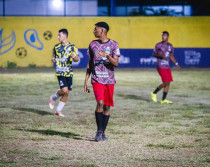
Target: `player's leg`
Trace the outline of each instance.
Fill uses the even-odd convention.
[[[156,89],[158,90],[156,90],[152,93],[156,93],[157,94],[159,90],[160,90],[166,86],[166,83],[161,83]]]
[[[62,113],[63,108],[65,105],[65,104],[67,101],[69,94],[69,92],[72,88],[72,77],[62,77],[61,76],[60,81],[63,81],[59,83],[63,83],[59,86],[62,88],[58,91],[59,96],[61,96],[61,98],[58,104],[57,108],[56,115],[61,116],[65,116]]]
[[[164,89],[163,94],[162,100],[165,100],[167,96],[167,94],[169,90],[170,82],[166,82],[165,85]]]
[[[113,98],[114,92],[114,85],[106,85],[106,87],[104,95],[104,100],[103,115],[103,125],[102,123],[103,129],[102,140],[104,141],[108,140],[107,139],[105,135],[105,131],[108,124],[109,119],[110,115],[110,106],[114,106]]]
[[[102,126],[103,130],[102,139],[104,141],[108,140],[107,139],[105,135],[105,131],[108,124],[109,119],[110,115],[110,106],[104,105],[103,110],[103,121]]]
[[[60,88],[57,92],[58,96],[60,97],[64,95],[64,91],[61,89]]]
[[[95,116],[97,127],[97,131],[94,139],[96,140],[94,141],[98,141],[102,140],[103,126],[102,128],[103,118],[103,110],[104,102],[103,100],[99,100],[98,102],[97,100],[97,104],[95,112]]]
[[[97,126],[97,131],[94,139],[96,140],[94,141],[98,141],[102,140],[103,126],[102,128],[103,118],[103,114],[104,98],[104,85],[98,83],[94,83],[93,85],[93,89],[95,97],[95,98],[97,102],[95,113],[95,117]]]
[[[60,116],[64,116],[62,113],[63,107],[64,107],[66,102],[68,98],[69,92],[68,87],[64,87],[60,90],[61,96],[61,98],[58,104],[56,112],[56,115]]]
[[[167,82],[165,87],[164,88],[162,99],[161,103],[163,104],[164,103],[169,103],[167,104],[172,103],[173,103],[173,102],[166,99],[169,89],[170,85],[170,82]]]
[[[60,97],[64,95],[65,93],[62,89],[58,89],[56,93],[49,97],[55,102],[59,97]]]
[[[54,94],[50,96],[49,105],[50,109],[54,109],[54,105],[56,100],[61,96],[59,92],[60,92],[60,89],[58,89],[55,94]]]
[[[164,104],[162,103],[167,103],[168,104],[173,103],[173,102],[166,99],[169,89],[170,85],[170,82],[174,81],[173,80],[171,73],[171,70],[169,69],[167,69],[167,74],[165,80],[165,85],[164,89],[161,103]]]
[[[95,111],[95,115],[97,127],[97,131],[102,131],[103,130],[102,126],[103,116],[103,111],[104,101],[103,100],[99,100],[98,102],[97,100],[96,110]]]
[[[59,89],[59,94],[61,97],[60,101],[64,102],[65,103],[67,101],[69,93],[69,91],[68,87],[63,87],[60,91]]]
[[[152,92],[151,93],[151,99],[155,102],[157,102],[157,94],[161,89],[165,87],[166,84],[164,82],[162,83]]]
[[[157,102],[157,94],[164,86],[165,88],[165,84],[164,79],[165,73],[164,69],[157,69],[158,72],[163,82],[152,92],[151,93],[151,99],[155,102]]]
[[[64,82],[63,84],[64,80],[63,82],[63,77],[59,76],[57,78],[59,83],[60,89],[58,89],[56,93],[50,96],[49,105],[50,109],[54,109],[55,102],[59,97],[63,96],[63,91],[61,90],[63,86],[64,88]]]
[[[164,88],[164,92],[168,93],[167,92],[169,91],[170,83],[171,82],[166,82]]]

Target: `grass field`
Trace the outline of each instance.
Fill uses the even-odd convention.
[[[0,73],[0,166],[71,166],[86,167],[105,166],[109,167],[116,166],[128,166],[132,167],[137,166],[193,166],[197,167],[202,166],[210,166],[210,69],[194,69],[182,70],[181,72],[173,71],[174,82],[172,83],[168,99],[175,102],[171,105],[162,105],[159,103],[153,103],[150,99],[150,92],[160,83],[160,79],[155,70],[135,69],[117,69],[116,74],[117,84],[115,88],[115,106],[112,110],[112,115],[107,130],[108,142],[95,142],[92,140],[95,134],[96,128],[94,116],[94,112],[96,104],[92,90],[90,94],[83,94],[83,85],[85,73],[85,69],[81,70],[75,70],[74,81],[74,89],[70,93],[69,100],[64,109],[65,118],[56,117],[54,114],[55,110],[51,111],[48,107],[49,96],[57,90],[58,85],[53,70],[27,72],[31,70],[23,70],[17,73],[8,71]],[[161,99],[162,91],[157,98]]]

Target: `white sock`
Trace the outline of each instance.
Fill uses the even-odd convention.
[[[64,102],[60,101],[59,102],[59,103],[57,107],[57,112],[59,112],[59,114],[62,110],[65,104]]]
[[[56,101],[60,96],[59,96],[57,92],[53,95],[52,94],[52,99]]]

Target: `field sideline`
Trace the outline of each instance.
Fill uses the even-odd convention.
[[[90,167],[103,166],[101,167],[136,166],[197,166],[210,166],[210,69],[184,69],[180,72],[173,70],[174,83],[172,83],[168,99],[175,102],[171,105],[162,105],[159,103],[153,103],[150,99],[150,93],[161,80],[154,69],[117,69],[116,74],[117,85],[115,87],[115,103],[107,130],[108,142],[95,142],[92,140],[95,134],[96,128],[94,116],[94,112],[96,103],[94,99],[92,88],[90,94],[83,94],[83,86],[85,74],[85,69],[76,69],[74,72],[74,84],[73,91],[70,93],[69,100],[64,109],[65,118],[61,118],[54,115],[55,110],[51,111],[48,106],[49,96],[58,89],[58,83],[54,73],[53,69],[42,70],[36,69],[23,69],[16,73],[16,70],[5,71],[1,70],[0,75],[0,166],[67,166]],[[158,95],[159,102],[161,100],[162,92]]]

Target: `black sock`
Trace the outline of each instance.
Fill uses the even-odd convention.
[[[102,126],[103,120],[103,112],[95,112],[96,123],[97,125],[97,130],[103,130]]]
[[[163,95],[162,100],[165,100],[168,92],[163,92]]]
[[[160,89],[157,87],[153,93],[156,94],[157,94]]]
[[[102,125],[103,129],[103,134],[105,132],[109,119],[110,115],[103,115],[103,121]]]

